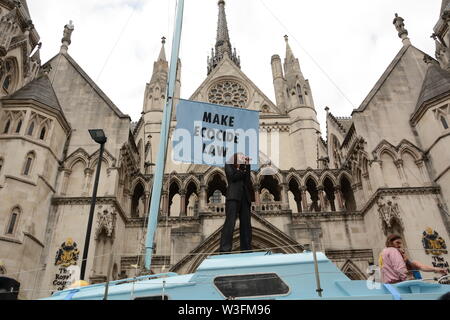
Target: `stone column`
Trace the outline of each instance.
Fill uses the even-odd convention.
[[[301,187],[300,191],[301,195],[301,200],[303,212],[308,212],[307,193],[307,188],[305,187]]]
[[[372,176],[374,179],[374,188],[376,191],[379,187],[380,188],[386,187],[386,183],[385,185],[382,169],[382,161],[380,160],[373,160],[371,164],[372,172]]]
[[[65,196],[67,192],[68,185],[71,173],[72,173],[72,171],[64,168],[63,173],[64,171],[63,178],[61,189],[60,191],[61,195]]]
[[[181,206],[180,211],[180,217],[185,217],[187,215],[186,212],[186,193],[185,191],[181,191],[180,194],[180,202]]]
[[[345,205],[343,199],[342,193],[341,191],[341,187],[339,186],[335,186],[335,197],[338,203],[338,206],[337,211],[345,211]]]
[[[149,209],[150,192],[145,192],[144,197],[143,195],[144,206],[144,210],[143,217],[146,217],[148,215]]]
[[[260,210],[261,201],[260,192],[260,186],[261,185],[258,184],[254,185],[255,199],[256,212]]]
[[[84,170],[85,176],[85,180],[82,192],[82,196],[88,196],[90,192],[91,182],[92,178],[93,170],[89,168],[87,168]]]
[[[326,209],[325,199],[324,192],[324,187],[322,186],[320,186],[317,188],[318,192],[320,207],[320,211],[325,211]]]
[[[288,187],[287,183],[282,183],[281,186],[282,190],[281,191],[282,209],[285,210],[287,210],[289,207],[288,189]]]
[[[163,191],[162,194],[162,214],[163,216],[167,216],[169,211],[168,199],[168,195],[167,191]]]
[[[199,210],[200,212],[204,212],[207,211],[207,200],[206,185],[202,184],[200,187],[200,193],[199,206]]]
[[[403,160],[400,159],[400,160],[395,161],[395,164],[398,170],[398,171],[402,184],[403,187],[407,187],[409,186],[406,175],[403,164]]]
[[[420,161],[416,161],[416,165],[418,166],[424,186],[431,186],[432,184],[425,167],[425,164],[423,160],[418,160]]]

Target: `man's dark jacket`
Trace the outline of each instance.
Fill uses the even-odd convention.
[[[241,201],[245,192],[247,198],[250,202],[255,201],[255,195],[250,175],[251,169],[250,165],[241,165],[241,169],[245,170],[238,170],[235,166],[230,164],[225,164],[225,171],[228,183],[227,193],[226,196],[226,200],[236,200]]]

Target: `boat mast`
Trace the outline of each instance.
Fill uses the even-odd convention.
[[[184,5],[184,0],[178,0],[174,34],[173,39],[169,74],[167,98],[163,114],[161,131],[159,148],[157,157],[156,168],[153,178],[153,183],[151,201],[148,216],[148,222],[146,239],[145,270],[150,270],[153,251],[154,236],[156,231],[158,220],[165,167],[167,155],[167,151],[169,136],[169,132],[173,109],[177,70],[182,28]]]

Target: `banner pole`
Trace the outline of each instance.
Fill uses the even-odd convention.
[[[178,0],[174,34],[173,38],[171,60],[170,64],[167,97],[166,103],[163,114],[161,131],[159,148],[158,152],[155,172],[153,178],[153,183],[150,206],[148,214],[148,222],[146,240],[145,269],[150,271],[154,244],[154,236],[156,231],[158,220],[161,199],[162,189],[167,153],[170,126],[174,101],[179,51],[180,47],[184,7],[184,0]]]

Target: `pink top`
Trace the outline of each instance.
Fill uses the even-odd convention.
[[[384,249],[381,253],[381,257],[382,265],[380,265],[382,278],[383,283],[387,283],[391,284],[401,282],[407,280],[407,276],[408,272],[404,259],[399,250],[395,248],[390,247]]]

